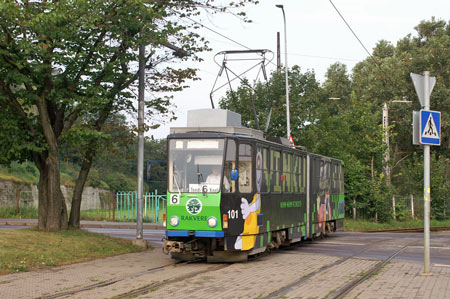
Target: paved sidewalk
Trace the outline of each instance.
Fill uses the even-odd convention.
[[[366,298],[370,299],[389,298],[424,298],[422,299],[434,298],[438,299],[443,298],[450,298],[450,265],[432,264],[430,270],[433,276],[422,276],[423,268],[423,263],[401,262],[396,261],[388,264],[384,267],[375,275],[371,277],[351,291],[345,298]]]
[[[128,276],[132,277],[135,274],[149,269],[175,263],[169,257],[163,254],[160,247],[147,251],[99,259],[87,262],[64,266],[22,273],[18,273],[0,276],[0,298],[39,298],[86,287],[103,282],[110,282]]]
[[[335,256],[297,252],[293,254],[274,253],[248,263],[222,264],[199,263],[174,265],[174,260],[163,254],[160,247],[155,247],[153,250],[107,258],[71,265],[35,271],[0,276],[0,298],[44,298],[76,290],[86,289],[74,294],[66,294],[61,298],[109,298],[150,285],[156,285],[148,293],[138,298],[182,298],[187,296],[191,298],[259,298],[264,297],[291,283],[297,281],[306,275],[337,261],[339,258]],[[349,293],[344,298],[450,298],[450,267],[433,264],[431,268],[433,275],[426,277],[420,275],[423,270],[423,263],[393,261]],[[352,280],[357,278],[379,261],[377,259],[353,258],[339,265],[326,270],[298,285],[294,285],[279,298],[325,298]],[[163,269],[148,270],[167,265],[172,265]],[[91,287],[103,283],[102,287]]]
[[[102,221],[91,221],[81,220],[80,224],[83,229],[83,227],[90,228],[115,228],[119,229],[126,228],[136,228],[136,222],[124,222]],[[36,219],[16,219],[0,218],[0,226],[37,226],[38,220]],[[165,229],[161,223],[144,223],[143,225],[144,229]]]
[[[151,291],[137,298],[238,298],[261,298],[275,294],[273,298],[321,298],[332,297],[333,293],[358,278],[381,260],[369,255],[351,258],[322,271],[317,271],[340,260],[342,257],[329,254],[309,253],[301,249],[285,252],[276,252],[246,263],[224,264],[215,264],[199,263],[174,265],[174,260],[162,253],[161,246],[155,244],[152,250],[106,258],[70,265],[22,273],[18,273],[0,276],[0,298],[45,298],[57,294],[83,289],[86,290],[72,294],[66,294],[60,298],[109,298],[151,285]],[[450,263],[443,259],[449,255],[441,255],[441,260],[435,259],[431,266],[432,276],[422,276],[423,262],[406,261],[399,259],[393,260],[345,296],[345,298],[446,298],[450,298]],[[434,240],[432,250],[450,251],[449,239],[450,234],[438,234]],[[0,225],[7,222],[11,225],[36,225],[36,220],[0,219]],[[85,221],[82,225],[97,225],[93,227],[120,227],[124,223]],[[394,239],[383,243],[383,247],[397,247],[403,239]],[[296,283],[314,272],[318,273],[298,284]],[[284,292],[277,295],[277,291],[288,286]],[[135,227],[135,223],[125,223],[127,225]],[[413,251],[404,250],[406,255]],[[169,267],[155,269],[155,268],[169,265]]]

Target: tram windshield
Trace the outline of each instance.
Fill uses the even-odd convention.
[[[172,139],[169,143],[169,159],[168,170],[169,180],[168,184],[169,192],[210,193],[215,193],[220,191],[220,182],[222,182],[224,146],[224,139]],[[227,180],[223,182],[225,188],[230,187]]]

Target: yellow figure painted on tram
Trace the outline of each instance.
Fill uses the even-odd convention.
[[[260,195],[262,179],[262,155],[260,151],[258,151],[256,157],[256,183],[257,193],[255,193],[252,199],[249,204],[247,199],[243,197],[241,199],[241,206],[240,204],[241,212],[244,220],[244,226],[243,231],[240,236],[237,237],[235,244],[235,249],[248,250],[253,249],[256,239],[256,238],[259,233],[259,227],[257,222],[258,214],[260,214],[261,206],[261,195]]]

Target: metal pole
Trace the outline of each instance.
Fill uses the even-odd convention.
[[[283,13],[284,24],[285,40],[285,71],[286,91],[286,108],[287,128],[287,138],[289,139],[291,134],[290,131],[290,115],[289,106],[290,108],[289,99],[289,93],[288,72],[288,67],[287,46],[287,37],[286,20],[285,13],[283,5],[276,5],[276,7],[281,8]]]
[[[423,275],[431,275],[430,268],[430,199],[431,201],[430,194],[430,145],[424,145],[424,271]],[[425,79],[424,86],[424,110],[430,110],[430,94],[429,85],[430,75],[429,71],[425,71],[424,74]]]
[[[384,103],[383,110],[383,117],[382,122],[384,133],[384,140],[386,145],[385,160],[385,169],[386,181],[386,185],[390,186],[391,185],[390,178],[390,168],[389,163],[390,159],[389,144],[389,132],[388,128],[389,124],[389,112],[388,107],[386,103]]]
[[[142,209],[143,187],[143,179],[144,151],[144,113],[145,79],[145,45],[139,45],[139,76],[138,99],[138,147],[137,170],[137,187],[138,191],[137,206],[137,224],[136,239],[143,239],[143,228]]]
[[[281,71],[281,65],[280,48],[280,32],[277,32],[277,73],[280,73]]]

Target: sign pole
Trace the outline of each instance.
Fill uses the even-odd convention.
[[[430,95],[436,82],[436,77],[430,77],[430,71],[425,71],[423,75],[411,73],[410,74],[422,108],[420,112],[413,112],[413,144],[417,145],[424,144],[424,271],[422,275],[427,276],[431,276],[430,267],[430,204],[431,198],[430,193],[430,146],[433,145],[440,146],[441,131],[440,127],[441,121],[441,115],[439,111],[430,111]]]
[[[425,144],[424,147],[424,271],[423,275],[431,275],[430,268],[430,199],[431,201],[430,194],[430,145]],[[429,85],[430,75],[429,71],[425,71],[424,74],[424,110],[430,110],[430,87]]]

